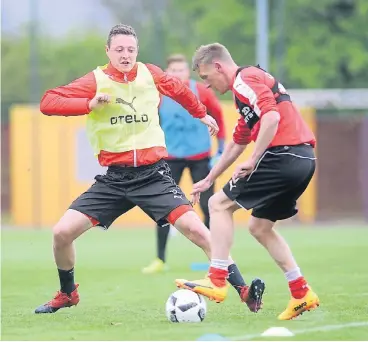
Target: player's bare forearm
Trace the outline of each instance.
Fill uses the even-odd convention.
[[[279,113],[275,111],[271,111],[264,114],[261,119],[260,129],[251,158],[255,162],[257,162],[272,141],[277,131],[280,119]]]
[[[207,178],[211,180],[212,182],[216,180],[226,169],[232,165],[235,161],[242,153],[245,149],[247,145],[239,145],[232,141],[226,145],[226,146],[224,151],[216,165],[214,166],[208,175]]]

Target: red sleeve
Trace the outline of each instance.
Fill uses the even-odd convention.
[[[146,64],[152,75],[155,83],[158,90],[162,95],[170,97],[184,107],[193,117],[198,118],[203,118],[207,113],[206,107],[200,102],[196,96],[190,89],[190,88],[177,78],[171,76],[167,74],[158,67],[154,65],[150,64]]]
[[[205,105],[209,114],[215,119],[218,125],[219,129],[217,136],[218,139],[225,139],[226,134],[225,132],[225,128],[222,109],[221,105],[215,94],[212,89],[208,88],[202,83],[197,83],[198,96],[201,103]]]
[[[244,69],[240,72],[236,78],[234,83],[233,90],[235,94],[238,98],[246,103],[248,103],[254,108],[254,112],[260,117],[266,113],[270,111],[278,111],[276,101],[272,92],[270,88],[265,84],[264,77],[266,77],[264,73],[260,73],[257,71],[252,71],[252,68],[248,69]]]
[[[84,115],[90,113],[89,104],[90,100],[95,96],[97,87],[95,77],[92,71],[84,76],[64,86],[62,86],[52,89],[46,91],[40,102],[40,110],[43,114],[48,115],[73,116]]]
[[[241,145],[246,145],[250,143],[251,141],[251,132],[244,120],[243,117],[240,117],[236,126],[233,132],[233,140],[236,144]]]

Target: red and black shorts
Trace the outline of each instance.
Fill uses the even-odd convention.
[[[294,146],[278,146],[267,149],[258,162],[253,172],[248,176],[240,179],[235,183],[231,180],[224,186],[223,190],[228,197],[242,207],[248,210],[253,208],[252,216],[259,218],[264,218],[275,222],[275,221],[289,218],[295,215],[298,211],[296,207],[296,201],[303,193],[310,182],[315,171],[316,164],[314,150],[312,146],[308,144],[303,144]]]
[[[84,193],[75,200],[69,208],[80,212],[90,217],[101,226],[106,229],[120,216],[136,206],[140,208],[150,217],[161,226],[168,223],[168,216],[177,208],[184,206],[191,209],[189,201],[172,177],[170,169],[166,162],[162,160],[154,164],[137,167],[130,167],[110,166],[105,175],[99,175],[95,177],[95,183]]]

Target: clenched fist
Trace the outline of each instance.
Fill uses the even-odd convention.
[[[90,101],[89,106],[89,108],[91,111],[97,108],[99,108],[109,103],[110,103],[110,95],[102,93],[99,93],[95,95],[95,97]]]

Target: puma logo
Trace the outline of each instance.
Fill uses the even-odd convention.
[[[121,98],[116,98],[116,103],[118,103],[129,106],[135,113],[136,111],[136,110],[133,105],[133,103],[136,98],[137,97],[134,97],[131,102],[127,102],[127,101]]]
[[[232,189],[236,187],[236,184],[239,179],[238,178],[234,181],[236,182],[233,182],[232,178],[229,183],[230,189],[231,192],[232,190]]]

